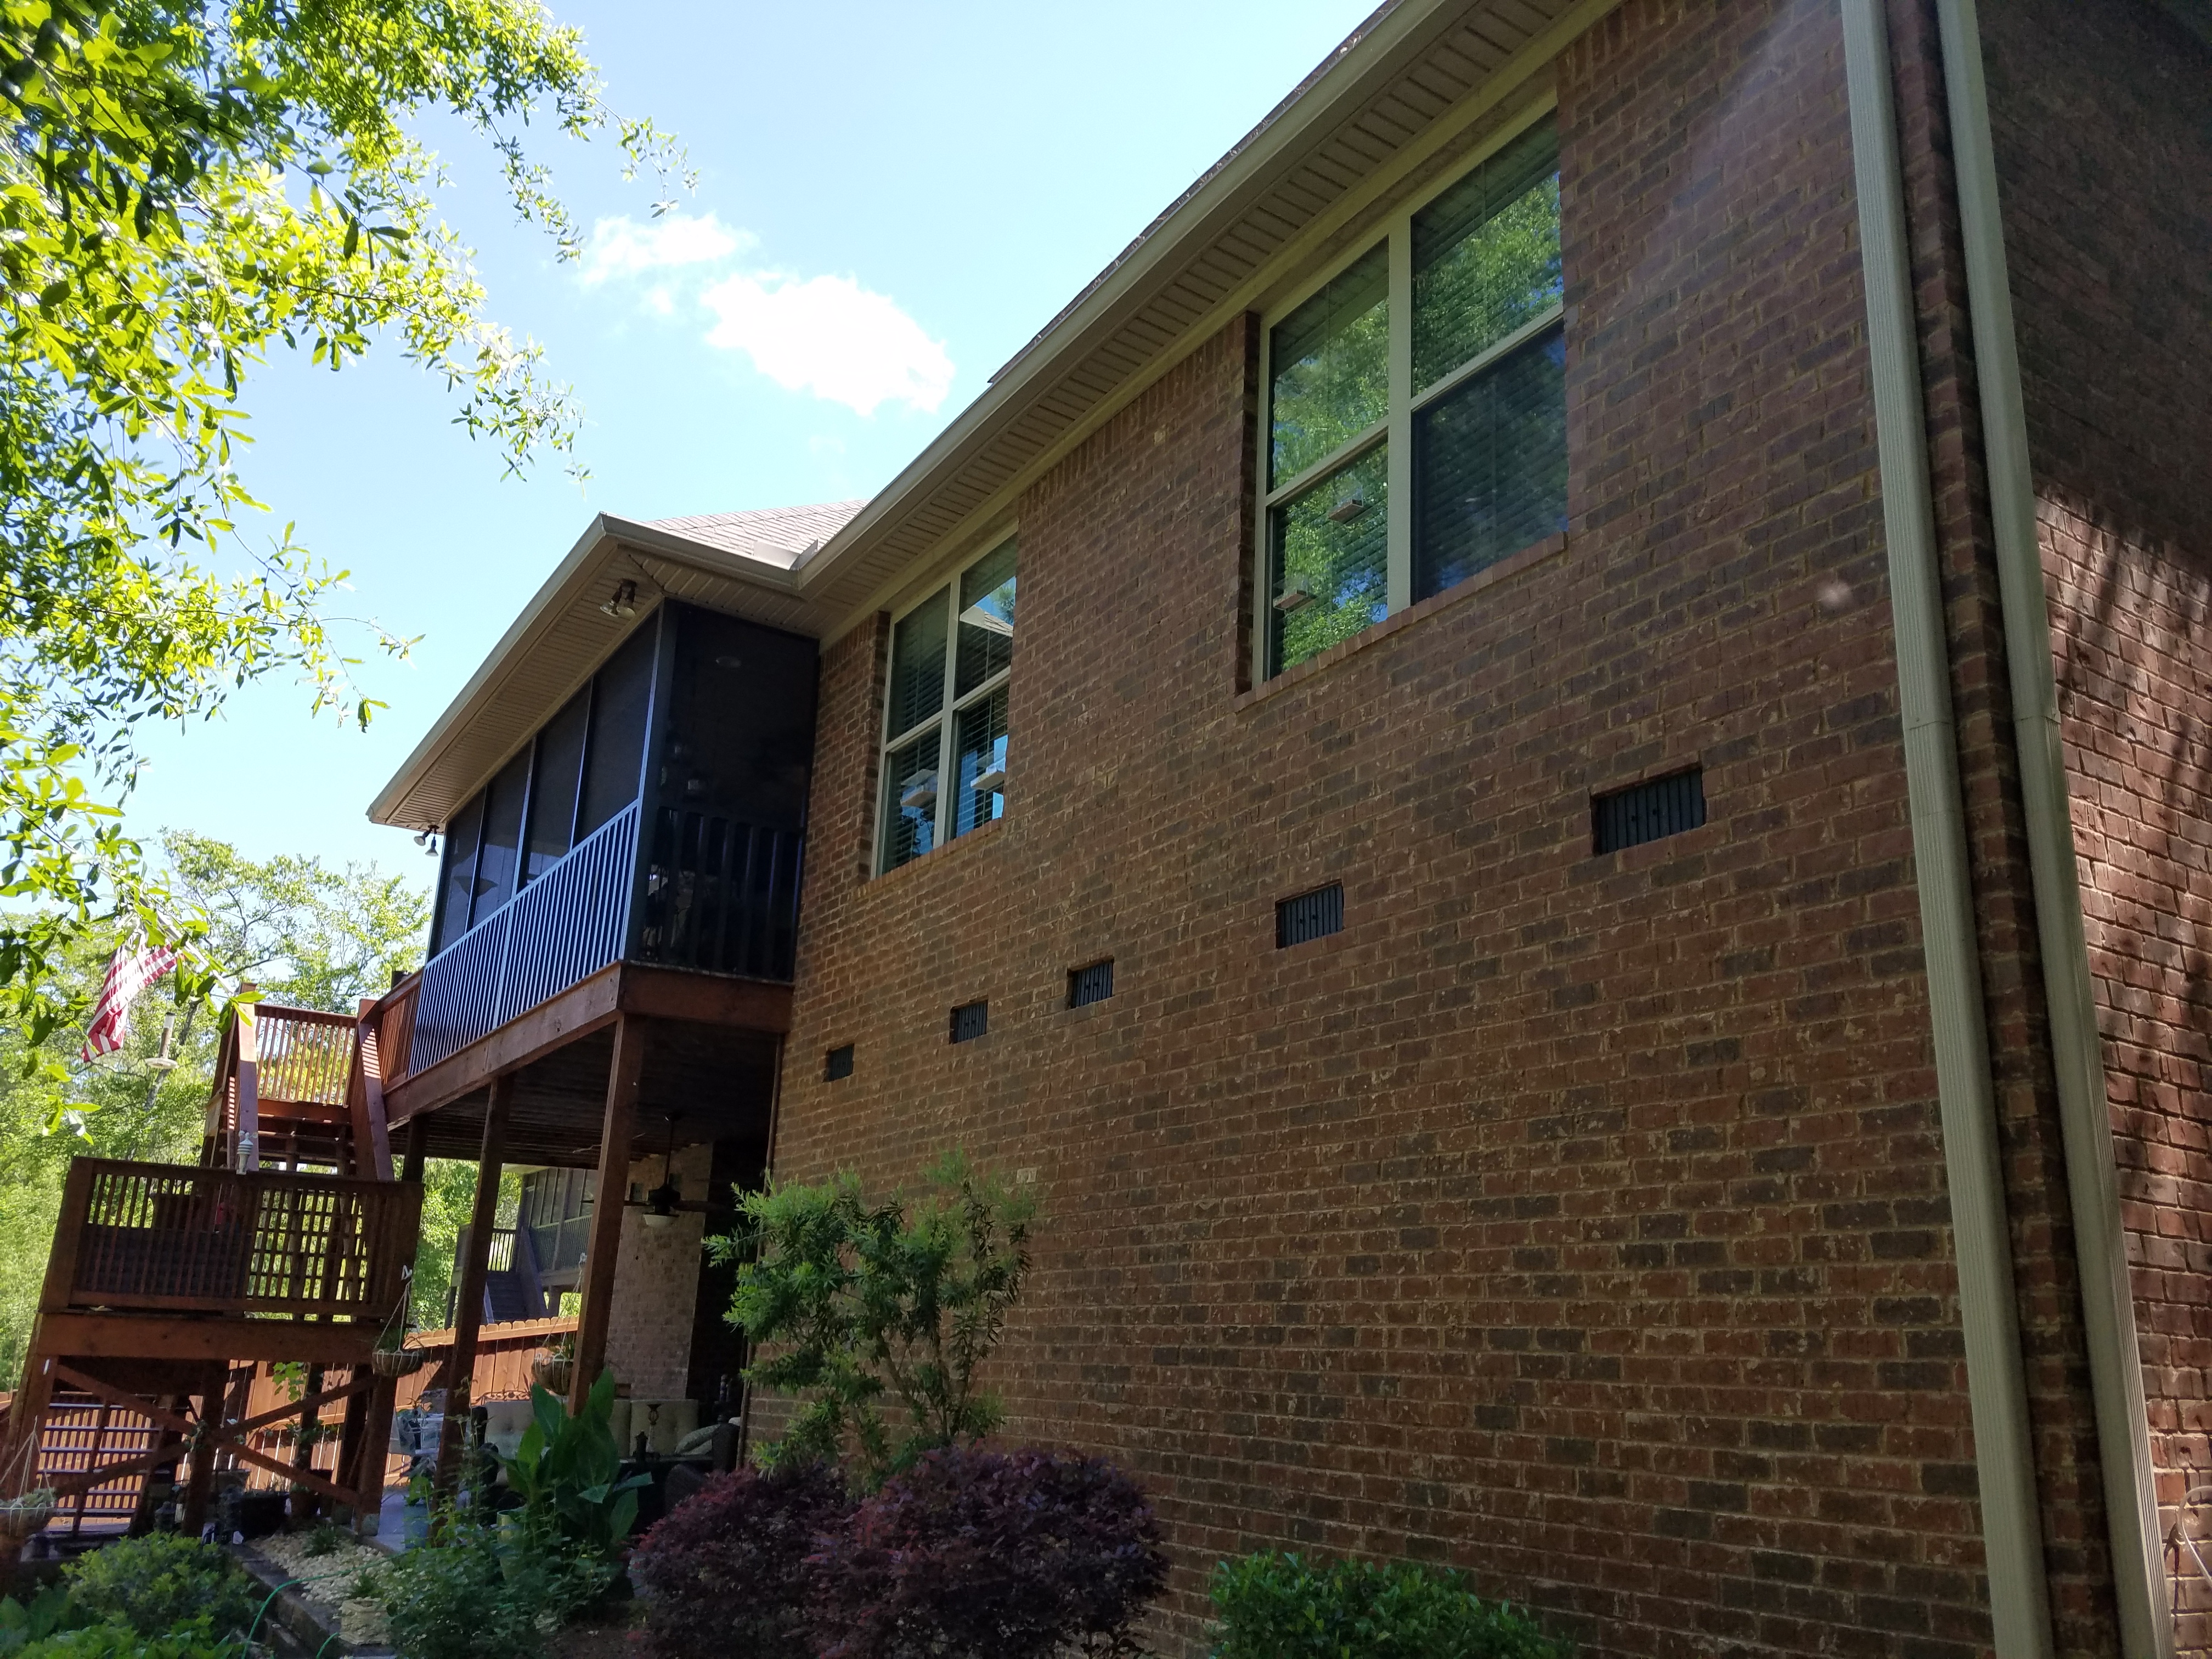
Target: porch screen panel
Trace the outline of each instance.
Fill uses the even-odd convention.
[[[446,833],[441,884],[439,897],[437,933],[431,954],[436,954],[465,933],[469,925],[473,878],[481,828],[483,796],[472,797],[449,822]]]
[[[531,793],[526,879],[534,879],[569,851],[576,811],[589,712],[588,691],[574,696],[538,736],[535,774]]]
[[[595,676],[589,738],[576,835],[579,840],[602,826],[639,795],[650,700],[657,629],[649,625],[637,628]]]
[[[472,922],[480,922],[514,896],[532,754],[527,748],[507,763],[486,792],[483,840],[474,889]]]

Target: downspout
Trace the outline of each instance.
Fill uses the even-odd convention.
[[[1936,0],[1960,210],[2007,661],[2040,954],[2074,1231],[2123,1653],[2131,1659],[2172,1659],[2176,1642],[2159,1525],[2143,1381],[2117,1176],[2117,1161],[2086,941],[2015,330],[2009,294],[1990,114],[1974,0]]]
[[[1907,257],[1891,64],[1882,0],[1841,0],[1868,319],[1868,335],[1912,838],[1995,1647],[2002,1659],[2048,1659],[2052,1638],[2022,1365],[1949,683],[1950,660],[1937,562],[1914,301]]]

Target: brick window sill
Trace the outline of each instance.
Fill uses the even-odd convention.
[[[1565,534],[1554,534],[1504,558],[1449,589],[1398,611],[1356,635],[1323,651],[1236,697],[1231,708],[1238,713],[1324,672],[1349,658],[1564,553],[1569,542]]]
[[[890,871],[874,876],[863,884],[868,890],[882,891],[913,872],[939,867],[955,859],[963,850],[993,840],[1007,820],[1004,815],[979,826]]]

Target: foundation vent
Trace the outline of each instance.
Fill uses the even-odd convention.
[[[1114,994],[1113,962],[1109,959],[1070,971],[1068,977],[1068,1007],[1079,1008],[1109,999]]]
[[[854,1046],[849,1043],[826,1051],[823,1077],[825,1082],[833,1082],[850,1078],[854,1071]]]
[[[951,1009],[950,1022],[950,1042],[956,1044],[982,1037],[988,1031],[988,1001],[979,1000]]]
[[[1340,883],[1279,902],[1277,908],[1277,948],[1285,948],[1340,932],[1343,927],[1343,893]]]
[[[1594,853],[1602,854],[1655,841],[1704,825],[1707,817],[1701,767],[1651,780],[1592,799]]]

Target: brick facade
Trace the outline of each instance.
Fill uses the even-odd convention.
[[[2212,1455],[2212,1143],[2206,1120],[2212,941],[2212,49],[2155,7],[2024,3],[1985,9],[1989,76],[2081,872],[2122,1182],[2163,1523],[2187,1486],[2205,1484]],[[2179,1598],[2184,1650],[2212,1648],[2212,1589],[2194,1576]]]
[[[1021,501],[1022,647],[1012,689],[1014,793],[1006,820],[884,878],[866,879],[886,629],[851,632],[826,653],[805,927],[776,1162],[787,1178],[850,1167],[888,1184],[948,1144],[1038,1176],[1046,1209],[1036,1276],[999,1365],[1016,1433],[1105,1449],[1157,1492],[1178,1563],[1162,1638],[1195,1652],[1206,1571],[1221,1555],[1269,1546],[1444,1559],[1540,1609],[1595,1653],[1969,1654],[1989,1638],[1890,641],[1839,32],[1830,7],[1631,3],[1571,50],[1557,69],[1567,239],[1571,530],[1309,671],[1241,693],[1255,332],[1239,322],[1195,350],[1035,484]],[[1711,817],[1702,830],[1607,858],[1589,854],[1589,794],[1702,762]],[[1967,684],[1960,708],[1991,778],[1990,879],[2019,889],[1990,687]],[[1273,950],[1273,901],[1331,879],[1345,884],[1346,931],[1296,951]],[[2057,1439],[2082,1421],[2063,1309],[2048,1333]],[[1111,1001],[1066,1010],[1066,970],[1106,955],[1117,963]],[[2046,1265],[2022,1278],[2063,1303],[2062,1249],[2049,1213],[2024,1221]],[[948,1046],[946,1010],[990,1000],[990,1036]],[[1992,988],[2000,1018],[2033,1018],[2026,973]],[[1965,571],[1974,568],[1970,477],[1953,470]],[[2048,1105],[2020,1085],[2025,1169]],[[824,1085],[821,1052],[854,1042],[856,1076]],[[1956,627],[1992,643],[1967,592]]]

